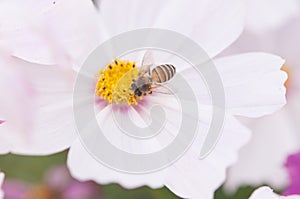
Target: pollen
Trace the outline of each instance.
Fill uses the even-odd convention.
[[[288,89],[290,86],[290,82],[291,84],[290,79],[291,77],[290,76],[291,72],[290,74],[290,69],[285,65],[284,64],[281,68],[281,70],[287,73],[288,77],[288,78],[284,84],[284,86]]]
[[[134,91],[130,88],[132,84],[134,79],[138,78],[139,70],[136,66],[136,62],[132,62],[127,60],[122,60],[116,59],[111,63],[109,63],[106,67],[99,71],[98,79],[95,92],[96,96],[106,100],[107,102],[112,103],[119,104],[124,103],[130,105],[135,105],[139,103],[137,102],[143,98],[138,96],[134,95]]]

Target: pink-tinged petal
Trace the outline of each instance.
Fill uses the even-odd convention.
[[[24,122],[31,118],[31,114],[33,114],[33,119],[32,123],[25,123],[26,130],[29,130],[29,136],[23,136],[24,132],[12,133],[3,133],[1,134],[9,144],[8,149],[11,152],[19,154],[36,155],[42,155],[49,154],[64,150],[70,146],[76,136],[75,133],[73,121],[72,106],[72,92],[73,76],[72,72],[58,70],[59,66],[51,66],[32,64],[11,56],[7,62],[11,68],[22,73],[33,87],[35,96],[28,99],[28,101],[34,102],[37,106],[36,110],[32,110],[28,104],[24,106],[26,98],[18,98],[16,99],[12,97],[9,99],[14,99],[17,101],[8,101],[12,104],[8,107],[15,107],[6,112],[11,114],[13,110],[19,106],[27,108],[23,115],[17,111],[16,115],[19,122]],[[0,129],[1,131],[6,132],[15,127],[15,125],[9,125],[9,121],[7,119],[7,125],[3,124]]]
[[[151,173],[143,175],[136,175],[119,172],[105,166],[100,162],[93,158],[86,150],[78,139],[71,147],[68,157],[68,166],[73,177],[80,180],[93,180],[100,184],[117,183],[121,184],[124,188],[135,188],[141,186],[147,185],[153,188],[159,188],[163,186],[162,182],[163,180],[165,171],[163,170],[156,173]],[[111,104],[97,114],[98,123],[103,133],[110,142],[120,149],[130,153],[139,154],[150,153],[160,149],[168,141],[173,138],[172,134],[172,130],[168,130],[169,134],[165,132],[168,135],[162,136],[157,136],[160,138],[145,140],[137,140],[124,134],[116,123],[111,111],[112,111]],[[141,108],[129,108],[122,110],[113,110],[116,111],[121,111],[124,113],[124,117],[130,117],[133,122],[140,125],[145,125],[144,121],[147,122],[149,118],[148,112]],[[103,150],[99,144],[99,150]],[[97,141],[99,139],[95,138],[93,140]],[[173,102],[170,100],[169,105]],[[140,123],[136,123],[136,121],[140,121]],[[153,98],[152,102],[155,101]]]
[[[289,176],[289,183],[287,187],[284,192],[284,195],[288,195],[299,194],[300,196],[300,152],[288,156],[285,166],[288,172]]]
[[[247,29],[256,33],[262,33],[262,32],[278,28],[279,27],[298,14],[300,10],[300,4],[298,0],[291,0],[287,1],[277,0],[245,0],[246,14],[247,14],[246,27]]]
[[[186,155],[184,156],[169,169],[165,182],[166,186],[177,195],[184,198],[213,198],[213,193],[225,180],[227,168],[235,162],[237,161],[237,154],[239,149],[249,140],[250,134],[249,130],[243,126],[234,118],[228,115],[225,120],[224,127],[221,137],[213,151],[204,159],[199,159],[199,155],[201,147],[201,143],[203,142],[203,135],[198,135],[192,147]]]
[[[246,53],[217,59],[215,62],[218,71],[221,76],[225,90],[227,107],[232,114],[250,117],[258,117],[272,113],[278,110],[285,105],[286,101],[285,96],[285,91],[284,82],[286,81],[287,77],[286,73],[280,70],[285,61],[277,56],[264,53]]]
[[[35,11],[32,12],[35,17],[29,16],[32,20],[23,27],[15,31],[8,32],[11,43],[12,53],[16,56],[30,62],[49,65],[56,64],[63,62],[71,62],[72,64],[81,65],[84,60],[88,55],[99,43],[99,27],[96,25],[97,21],[97,14],[91,1],[79,0],[55,0],[50,1],[46,11],[36,16]],[[67,66],[72,68],[72,65]]]
[[[0,118],[4,118],[1,120],[0,131],[1,142],[0,147],[0,153],[6,153],[10,151],[12,143],[16,141],[15,139],[10,140],[9,136],[10,137],[18,137],[17,140],[20,139],[26,140],[30,135],[31,130],[34,124],[34,119],[37,108],[36,104],[36,95],[33,84],[32,85],[30,81],[25,74],[18,70],[13,67],[15,63],[9,58],[1,55],[0,60],[0,88],[2,96],[0,100]]]
[[[283,197],[285,196],[279,196],[278,194],[274,193],[272,189],[268,187],[261,187],[259,188],[253,192],[249,199],[300,199],[300,196],[295,195],[293,196]]]
[[[37,1],[39,0],[26,0],[22,1],[14,0],[4,0],[0,2],[0,19],[1,23],[0,28],[0,34],[3,32],[9,31],[16,30],[27,25],[28,24],[37,17],[45,12],[55,5],[53,0]]]
[[[197,42],[211,57],[215,56],[231,44],[240,34],[242,32],[244,19],[244,9],[242,4],[240,1],[232,0],[228,1],[220,0],[215,1],[205,0],[199,0],[175,1],[169,0],[161,1],[157,0],[149,1],[138,1],[140,0],[130,1],[102,0],[99,9],[102,16],[109,35],[112,36],[127,31],[140,28],[159,28],[172,30],[184,34]],[[124,11],[126,11],[126,15],[124,15]],[[141,12],[143,13],[141,17]]]

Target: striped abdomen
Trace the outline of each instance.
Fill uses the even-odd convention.
[[[173,65],[169,64],[164,64],[156,67],[152,70],[151,75],[153,82],[160,83],[161,83],[165,82],[169,80],[174,76],[176,72],[176,68]]]

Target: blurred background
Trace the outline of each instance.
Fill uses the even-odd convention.
[[[116,184],[104,185],[97,185],[91,182],[83,183],[79,183],[70,177],[67,169],[65,169],[65,164],[67,155],[67,151],[65,151],[54,155],[40,157],[12,155],[11,154],[0,156],[1,169],[6,175],[6,179],[4,182],[3,188],[6,193],[5,199],[76,199],[75,194],[80,199],[143,199],[173,199],[180,198],[176,196],[166,188],[154,190],[147,187],[143,187],[132,190],[126,190]],[[215,197],[217,199],[235,199],[248,198],[256,187],[242,187],[233,195],[225,193],[222,187],[216,192]],[[57,193],[51,193],[51,189],[56,188],[53,186],[57,186],[64,190],[55,189]],[[76,193],[72,194],[70,189],[76,186]],[[59,183],[63,182],[68,185],[61,185],[55,182],[55,180],[59,181]],[[57,178],[59,179],[49,179],[51,174],[53,178]],[[77,185],[73,185],[75,181]]]

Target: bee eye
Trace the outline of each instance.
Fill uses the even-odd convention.
[[[142,92],[140,90],[136,89],[134,93],[136,94],[134,95],[141,96],[142,94]]]
[[[144,84],[143,86],[142,84],[142,89],[145,90],[148,88],[148,85]]]

